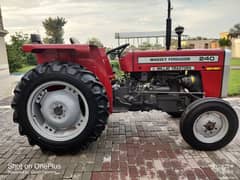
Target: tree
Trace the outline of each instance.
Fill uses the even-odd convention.
[[[7,44],[7,50],[10,72],[14,72],[16,71],[24,65],[34,65],[36,64],[36,60],[32,53],[28,53],[30,54],[25,54],[21,49],[22,45],[26,43],[29,43],[29,36],[26,34],[20,33],[16,33],[13,35],[11,35],[11,39],[10,44]]]
[[[60,17],[54,18],[48,17],[50,18],[45,19],[42,23],[46,31],[46,33],[47,37],[42,40],[46,43],[51,44],[63,44],[64,42],[63,36],[64,34],[64,30],[63,28],[64,26],[67,22],[64,18]]]
[[[98,47],[103,48],[104,47],[103,43],[97,38],[93,37],[89,39],[87,43],[87,44],[92,45],[94,45]]]
[[[231,40],[230,39],[222,38],[220,40],[219,38],[219,43],[220,47],[227,47],[231,46]]]
[[[237,24],[232,28],[230,30],[230,36],[234,38],[236,38],[240,36],[240,23],[238,24]]]

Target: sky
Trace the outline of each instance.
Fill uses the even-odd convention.
[[[81,43],[85,43],[90,37],[97,37],[107,46],[113,47],[117,45],[117,40],[114,39],[114,32],[133,32],[158,31],[165,30],[165,25],[167,14],[167,0],[54,0],[0,0],[0,4],[2,11],[4,26],[10,35],[16,32],[33,33],[40,33],[43,38],[45,36],[45,32],[41,22],[48,17],[63,17],[68,21],[64,28],[65,31],[64,38],[67,44],[69,37],[75,37],[79,39]],[[189,35],[192,37],[201,36],[211,38],[218,38],[220,32],[228,31],[235,24],[240,23],[240,0],[172,0],[173,12],[172,10],[173,27],[180,25],[185,27],[185,34]],[[9,40],[9,34],[6,39]]]

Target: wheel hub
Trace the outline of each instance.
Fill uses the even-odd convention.
[[[53,110],[56,116],[60,116],[60,117],[64,116],[63,106],[61,105],[57,105]]]
[[[215,129],[216,123],[217,122],[213,122],[209,121],[208,123],[203,126],[207,129],[206,130],[210,131],[218,129],[216,127]]]
[[[65,141],[73,138],[80,134],[84,129],[87,125],[89,116],[89,111],[88,104],[84,96],[81,91],[74,86],[68,83],[60,81],[53,81],[42,84],[33,91],[28,100],[27,109],[28,117],[30,122],[33,127],[39,134],[48,139],[56,141]],[[61,89],[58,88],[61,87]]]
[[[199,140],[204,143],[212,143],[216,142],[220,140],[226,135],[229,125],[227,119],[225,115],[219,112],[215,111],[210,111],[202,114],[195,120],[193,129],[195,137]]]
[[[77,96],[75,96],[71,94],[65,90],[58,90],[60,91],[51,92],[47,94],[44,98],[41,103],[42,108],[41,109],[42,114],[45,119],[47,124],[49,124],[52,128],[57,129],[68,128],[72,126],[72,127],[79,121],[80,117],[80,108]]]

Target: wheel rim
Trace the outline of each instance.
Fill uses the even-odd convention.
[[[203,113],[196,119],[194,123],[193,130],[195,137],[200,141],[204,143],[215,143],[221,140],[225,137],[227,133],[229,128],[229,124],[227,118],[223,113],[215,111],[209,111],[204,113]]]
[[[68,83],[60,81],[52,81],[40,85],[32,92],[28,100],[27,107],[27,113],[29,121],[35,131],[45,138],[49,140],[56,141],[67,141],[72,139],[78,136],[84,130],[87,125],[89,117],[89,111],[88,104],[84,96],[81,91],[72,85]]]

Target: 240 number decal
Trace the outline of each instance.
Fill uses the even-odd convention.
[[[208,61],[215,62],[216,60],[215,56],[201,56],[200,59],[200,61]]]

